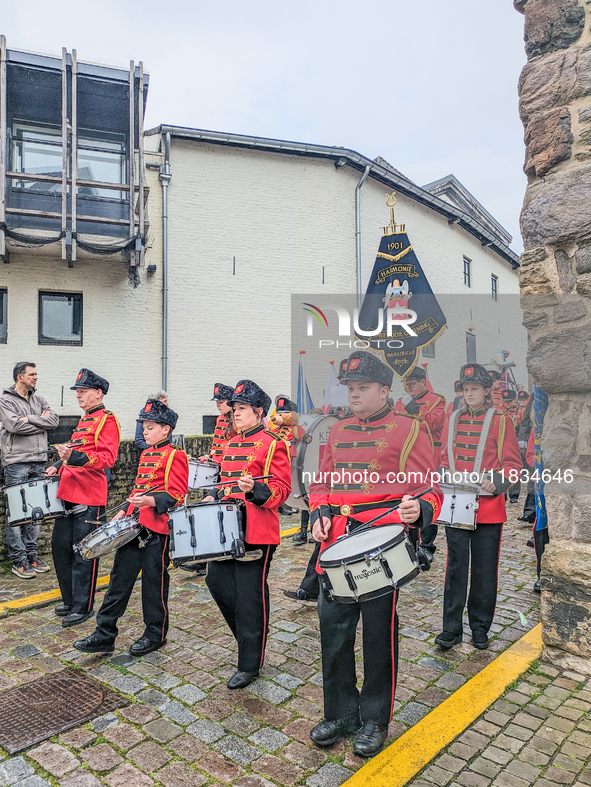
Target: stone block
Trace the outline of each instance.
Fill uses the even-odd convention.
[[[45,770],[54,776],[61,777],[74,770],[80,765],[80,762],[73,754],[63,747],[56,744],[49,743],[45,743],[40,746],[28,752],[28,756],[35,761]]]
[[[280,686],[270,682],[259,679],[248,686],[247,690],[261,697],[274,705],[278,705],[290,698],[292,696],[290,692]]]
[[[0,763],[0,783],[1,787],[8,787],[34,774],[34,769],[21,757],[14,757]]]
[[[268,727],[260,730],[252,735],[249,736],[249,740],[255,744],[271,752],[275,752],[289,742],[289,738],[280,731]]]
[[[249,744],[241,738],[235,735],[229,735],[214,743],[213,748],[238,764],[244,766],[249,765],[259,759],[263,752],[258,748]]]
[[[162,743],[167,743],[182,733],[182,729],[171,721],[167,719],[160,718],[150,722],[144,726],[144,731],[154,739]]]
[[[225,733],[224,728],[220,725],[206,719],[199,719],[187,728],[188,732],[201,740],[205,743],[213,743],[222,737]]]
[[[525,129],[526,157],[524,169],[527,176],[543,177],[562,161],[568,160],[571,156],[572,144],[574,140],[571,128],[571,117],[568,108],[561,107],[544,114],[535,115]]]
[[[324,765],[314,774],[306,780],[307,787],[338,787],[345,782],[352,776],[352,772],[348,769],[334,763],[329,763]]]
[[[579,40],[584,29],[585,19],[584,9],[579,5],[578,0],[530,0],[522,5],[525,16],[525,48],[529,59],[567,48]]]
[[[173,721],[185,726],[197,720],[198,717],[181,703],[177,701],[167,703],[161,710],[162,713]]]
[[[556,324],[552,332],[534,331],[529,349],[527,362],[529,371],[533,376],[538,386],[549,394],[558,394],[566,392],[585,394],[591,389],[591,361],[589,354],[591,347],[591,324]]]
[[[158,782],[168,787],[200,787],[205,783],[206,779],[201,775],[191,769],[184,763],[177,761],[168,765],[156,774]]]

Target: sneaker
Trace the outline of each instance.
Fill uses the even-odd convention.
[[[29,566],[33,569],[35,573],[39,573],[39,574],[48,572],[51,567],[38,557],[34,557],[29,560]]]
[[[36,575],[35,570],[26,562],[22,564],[13,564],[12,573],[19,577],[23,579],[33,579]]]

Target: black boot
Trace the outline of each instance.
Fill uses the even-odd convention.
[[[353,748],[353,754],[364,757],[370,757],[376,754],[382,747],[388,733],[388,725],[380,725],[374,722],[366,722],[355,740]]]
[[[310,738],[316,744],[324,747],[332,745],[348,735],[356,733],[361,726],[359,716],[354,716],[332,720],[323,720],[310,731]]]

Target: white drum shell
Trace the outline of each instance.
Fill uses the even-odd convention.
[[[343,538],[320,554],[319,564],[330,580],[333,598],[342,603],[352,603],[378,597],[402,586],[418,575],[419,571],[418,563],[412,546],[402,527],[397,525],[389,525],[375,528]],[[357,588],[356,592],[352,590],[346,578],[346,570],[350,571]],[[381,562],[380,557],[386,560],[393,577],[388,577]]]
[[[191,560],[206,560],[231,554],[234,541],[242,538],[242,508],[238,503],[216,502],[177,507],[169,512],[169,524],[171,535],[170,546],[172,560],[178,563]],[[223,526],[225,542],[221,540],[219,513],[223,514]]]
[[[141,526],[135,518],[126,516],[111,520],[100,526],[82,539],[79,543],[74,546],[74,551],[79,552],[84,560],[93,560],[117,549],[137,537],[140,531]]]
[[[213,462],[201,461],[194,459],[189,459],[189,473],[188,486],[189,490],[197,490],[205,486],[211,485],[217,482],[219,474],[219,465]]]
[[[4,489],[6,504],[6,522],[10,525],[33,523],[38,524],[44,519],[53,518],[63,515],[65,508],[63,501],[56,498],[59,484],[59,477],[49,477],[44,479],[26,481],[19,484],[12,485]],[[40,515],[33,518],[33,512]]]
[[[444,496],[442,507],[437,520],[438,523],[451,527],[472,530],[476,529],[476,519],[479,506],[478,497],[476,493],[467,491],[453,485],[439,484]]]

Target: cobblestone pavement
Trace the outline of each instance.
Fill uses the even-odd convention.
[[[71,643],[94,629],[92,620],[74,629],[62,629],[51,607],[20,612],[0,619],[0,689],[18,685],[72,665],[130,697],[132,705],[75,728],[16,757],[3,756],[0,766],[0,785],[81,787],[162,785],[169,787],[233,784],[242,787],[266,787],[304,784],[310,787],[337,787],[364,763],[353,755],[350,739],[321,752],[310,744],[309,729],[322,717],[322,685],[318,625],[315,605],[291,601],[281,591],[298,587],[312,547],[295,547],[287,536],[273,559],[270,578],[272,608],[266,662],[259,679],[245,690],[229,691],[224,684],[236,669],[236,646],[202,579],[178,569],[171,572],[171,626],[166,647],[139,660],[128,656],[127,647],[143,633],[140,595],[137,587],[121,624],[116,653],[105,660],[73,651]],[[400,596],[401,633],[399,678],[390,740],[398,737],[538,622],[539,598],[531,591],[535,569],[533,551],[524,545],[531,532],[515,523],[505,527],[500,564],[500,590],[490,650],[477,651],[467,641],[444,654],[432,642],[441,627],[441,608],[446,540],[442,532],[433,568],[402,589]],[[492,719],[484,721],[491,739],[501,731],[500,716],[510,719],[502,704]],[[529,704],[529,694],[518,694],[503,701]],[[551,693],[546,704],[535,699],[540,713],[553,710]],[[468,761],[452,753],[447,756],[463,768]],[[536,674],[525,684],[537,692],[538,687]],[[567,716],[556,723],[577,724],[577,719]],[[565,701],[564,705],[572,715],[578,709]],[[504,781],[497,785],[520,785],[524,782]],[[570,692],[557,681],[556,691]],[[527,713],[533,723],[544,719]],[[488,782],[458,781],[479,786]],[[495,758],[483,756],[495,768]],[[474,778],[489,778],[473,770]],[[582,747],[580,739],[572,740],[572,745]],[[17,650],[27,644],[37,649]],[[534,729],[525,725],[523,735]]]
[[[411,783],[411,787],[433,787],[433,785],[456,787],[546,787],[591,785],[591,679],[571,672],[561,672],[542,663],[534,666],[515,683],[489,710],[461,735]]]

